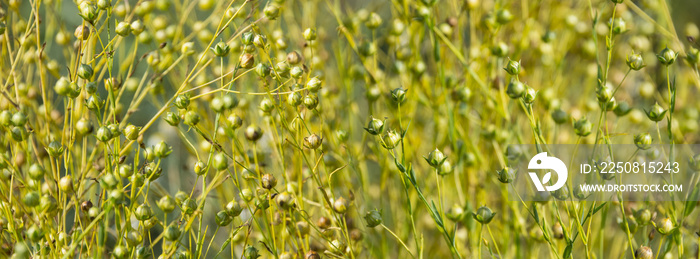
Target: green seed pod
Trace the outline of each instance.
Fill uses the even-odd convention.
[[[239,58],[239,64],[241,68],[248,69],[252,68],[255,64],[255,60],[253,55],[249,53],[243,53]]]
[[[518,61],[510,60],[510,58],[504,69],[507,73],[513,76],[515,76],[519,74],[520,72],[520,62]]]
[[[191,97],[190,96],[189,94],[181,94],[183,95],[178,95],[175,100],[174,103],[175,106],[180,109],[187,109],[188,105],[189,107]]]
[[[264,174],[261,178],[261,185],[264,189],[268,189],[269,190],[273,188],[277,185],[277,180],[273,175],[269,174]]]
[[[367,132],[373,135],[378,135],[382,133],[383,131],[384,126],[384,122],[378,119],[376,119],[371,116],[370,117],[370,121],[365,129]]]
[[[264,50],[266,48],[267,44],[267,38],[265,35],[257,34],[253,39],[253,45],[256,46],[256,47]]]
[[[216,56],[219,57],[223,57],[228,55],[230,51],[230,47],[225,42],[221,41],[220,41],[213,47],[211,49]]]
[[[634,216],[637,223],[643,226],[649,224],[651,220],[652,217],[652,213],[647,209],[642,209],[635,211]]]
[[[227,212],[228,212],[230,216],[235,217],[239,216],[243,210],[243,207],[241,206],[241,202],[237,200],[232,200],[227,204],[225,208]]]
[[[382,138],[382,146],[389,150],[393,149],[394,148],[401,142],[402,138],[403,137],[394,130],[389,130]]]
[[[138,245],[135,250],[135,258],[140,259],[145,259],[152,258],[153,256],[152,248],[150,246]]]
[[[263,78],[269,76],[271,72],[271,68],[270,66],[263,63],[259,63],[256,67],[255,69],[255,73],[260,77]]]
[[[27,138],[28,134],[25,128],[23,127],[13,127],[11,131],[12,138],[16,141],[23,141]]]
[[[95,135],[98,140],[102,142],[106,142],[112,139],[112,132],[108,127],[104,126],[101,126],[97,131]]]
[[[143,221],[149,219],[153,216],[153,213],[150,207],[146,204],[141,204],[141,205],[137,207],[134,213],[134,214],[138,220]]]
[[[348,204],[345,198],[341,197],[340,197],[334,201],[333,204],[333,209],[336,213],[343,214],[347,211],[347,208]]]
[[[70,175],[67,175],[59,179],[58,185],[59,189],[60,190],[65,193],[70,194],[72,194],[74,191],[73,183],[72,178]]]
[[[514,179],[516,170],[512,168],[508,167],[506,167],[502,169],[497,171],[498,179],[500,182],[505,183],[511,183]]]
[[[592,129],[592,124],[585,117],[583,118],[575,121],[573,127],[574,125],[574,130],[576,134],[577,135],[583,137],[587,136],[591,133]]]
[[[164,238],[169,241],[174,242],[178,240],[181,234],[181,231],[174,223],[170,225],[164,230],[163,235]]]
[[[19,111],[18,111],[12,115],[11,121],[12,125],[19,127],[23,127],[27,122],[27,117],[23,112]]]
[[[642,69],[645,65],[642,56],[633,52],[629,55],[627,56],[626,63],[630,69],[638,71],[638,70]]]
[[[117,259],[124,259],[128,257],[129,253],[128,249],[126,247],[119,245],[120,246],[116,246],[112,251],[112,256]]]
[[[314,133],[314,134],[304,138],[304,143],[307,148],[312,149],[317,149],[322,146],[323,139],[324,138],[320,137]]]
[[[226,94],[221,97],[223,101],[225,110],[226,109],[230,109],[229,110],[237,107],[239,103],[239,99],[235,96],[231,94]]]
[[[0,123],[1,125],[6,127],[11,125],[12,123],[12,114],[10,111],[4,110],[1,112],[0,113]]]
[[[63,154],[64,150],[64,148],[60,143],[56,141],[51,141],[53,142],[49,143],[48,147],[45,148],[47,152],[51,157],[55,158],[59,157]]]
[[[228,126],[233,130],[235,130],[241,127],[242,125],[242,120],[239,115],[233,114],[227,117]]]
[[[382,23],[382,19],[377,13],[373,12],[371,12],[368,17],[365,23],[365,26],[369,29],[373,30],[378,28]]]
[[[181,205],[181,209],[185,214],[189,215],[193,214],[197,207],[197,204],[195,200],[190,198],[188,198],[183,201]]]
[[[614,113],[618,116],[624,116],[628,114],[632,110],[628,103],[624,101],[618,103],[617,104],[613,110]]]
[[[447,160],[445,160],[440,167],[438,171],[438,174],[442,176],[450,174],[453,171],[451,163]]]
[[[533,104],[537,96],[538,93],[539,92],[528,86],[526,86],[526,88],[523,94],[523,101],[528,104]]]
[[[274,4],[270,4],[264,8],[263,12],[266,18],[270,20],[275,20],[279,15],[280,11],[278,6]]]
[[[341,255],[345,253],[347,248],[347,244],[346,244],[340,240],[336,239],[332,241],[329,243],[330,251],[336,254],[341,254]]]
[[[439,168],[446,159],[447,158],[440,150],[436,148],[435,150],[431,151],[428,155],[428,157],[424,157],[424,158],[432,168]]]
[[[507,46],[504,42],[500,42],[491,48],[491,52],[494,56],[501,57],[506,57],[509,52],[508,44]]]
[[[43,195],[40,200],[40,204],[39,205],[40,211],[49,215],[51,215],[57,211],[58,205],[56,200],[53,196],[47,195]]]
[[[95,207],[93,207],[89,209],[87,214],[90,219],[94,219],[98,216],[100,212],[99,208]]]
[[[288,95],[287,101],[290,106],[297,106],[301,104],[303,100],[303,97],[300,92],[292,92],[292,93]]]
[[[645,110],[645,112],[648,118],[653,121],[656,122],[663,120],[667,110],[663,109],[658,103],[654,103],[656,104],[649,110]]]
[[[315,109],[318,105],[319,104],[319,100],[317,96],[313,95],[308,95],[304,97],[303,102],[304,106],[308,109],[311,110]]]
[[[76,122],[75,127],[76,131],[80,134],[83,135],[87,135],[92,133],[94,129],[94,127],[91,121],[87,119],[83,118],[82,118]]]
[[[334,133],[337,133],[335,134],[339,142],[343,142],[347,141],[349,137],[347,131],[340,129],[342,130],[338,130]]]
[[[155,156],[161,159],[166,157],[170,154],[172,153],[172,147],[168,146],[164,141],[162,141],[156,145],[154,149]]]
[[[99,181],[102,188],[108,190],[110,190],[116,188],[119,182],[115,177],[114,175],[108,172],[101,177]]]
[[[490,223],[496,214],[489,208],[485,206],[481,206],[483,207],[478,208],[476,212],[472,214],[474,219],[478,222],[482,224],[486,224]]]
[[[259,257],[260,257],[258,250],[255,247],[248,245],[243,252],[243,255],[245,259],[255,259]]]
[[[259,127],[255,125],[249,125],[246,129],[244,133],[245,137],[250,141],[254,141],[254,142],[260,139],[263,135],[262,129]]]
[[[79,7],[79,15],[86,21],[90,23],[93,23],[98,16],[99,10],[89,2],[83,2]]]
[[[557,109],[553,111],[551,115],[553,120],[558,124],[562,124],[569,120],[569,118],[568,114],[564,111],[560,109]]]
[[[626,22],[621,18],[617,18],[608,22],[608,26],[612,26],[612,31],[615,35],[623,33],[627,31],[626,24]]]
[[[46,171],[45,170],[41,165],[37,163],[33,163],[29,168],[28,173],[29,177],[34,180],[41,180],[43,177]]]
[[[466,87],[458,87],[454,89],[453,89],[451,93],[451,96],[454,101],[465,102],[466,102],[470,99],[472,94],[470,89]]]
[[[193,127],[197,125],[201,119],[201,116],[195,112],[193,111],[189,111],[185,114],[184,123],[187,125],[191,127]]]
[[[662,219],[656,224],[656,231],[663,235],[668,235],[672,233],[675,229],[674,223],[669,217]]]
[[[40,196],[38,192],[34,191],[29,191],[31,192],[27,192],[23,198],[23,201],[25,205],[31,207],[35,207],[39,205],[40,203]]]
[[[84,79],[88,80],[92,77],[94,73],[93,68],[89,65],[85,64],[81,64],[78,68],[77,73],[78,76]]]
[[[290,73],[290,67],[287,63],[283,62],[278,62],[275,66],[275,70],[277,74],[282,77],[288,77]]]
[[[634,136],[634,142],[638,149],[643,150],[648,150],[651,146],[652,142],[652,138],[650,134],[648,133],[641,133],[643,134],[638,134]]]
[[[446,217],[454,222],[461,222],[465,217],[464,209],[460,206],[458,204],[454,204],[446,213]]]
[[[269,114],[275,107],[273,101],[266,97],[262,99],[259,106],[261,111],[262,111],[267,114]]]
[[[249,31],[244,33],[241,36],[241,43],[244,45],[252,45],[253,43],[254,38],[255,34],[253,32]]]
[[[667,47],[666,46],[658,55],[657,53],[657,57],[660,63],[666,66],[668,66],[674,63],[678,55],[679,54],[675,52]]]
[[[502,10],[498,10],[496,14],[496,21],[500,24],[502,25],[507,23],[513,20],[513,16],[509,10],[505,9],[500,9]]]
[[[130,23],[123,21],[118,23],[115,29],[115,33],[123,37],[127,36],[131,31],[131,27]]]
[[[651,248],[647,246],[640,246],[639,248],[635,250],[634,257],[634,258],[641,259],[650,259],[654,258],[653,256],[653,252]]]
[[[26,233],[26,236],[33,242],[38,242],[42,240],[44,236],[44,232],[37,224],[30,226]]]
[[[212,164],[216,170],[217,169],[218,171],[222,171],[227,169],[229,165],[228,164],[228,158],[222,153],[218,153],[213,157]]]
[[[316,40],[317,36],[317,35],[315,30],[311,28],[307,28],[303,33],[303,38],[308,41],[311,41]]]
[[[139,187],[143,186],[145,179],[144,175],[140,173],[134,173],[129,179],[132,185],[132,186]]]
[[[308,80],[307,84],[306,82],[306,87],[309,91],[314,92],[314,93],[319,91],[321,88],[322,83],[321,79],[320,80],[318,76],[316,76]]]
[[[515,99],[523,97],[527,87],[522,83],[519,81],[515,80],[511,80],[511,81],[508,85],[506,92],[507,94],[510,98]]]
[[[194,171],[196,174],[201,176],[202,175],[205,173],[206,173],[207,166],[204,162],[200,161],[197,161],[194,166]]]
[[[175,209],[176,203],[174,199],[168,195],[167,195],[165,196],[164,196],[156,202],[156,204],[163,212],[168,213],[172,212]]]
[[[137,140],[139,135],[139,131],[141,130],[141,127],[137,127],[133,125],[128,125],[124,130],[125,137],[130,140]]]
[[[395,88],[395,89],[391,91],[391,95],[392,99],[395,103],[401,104],[405,102],[406,100],[406,90],[400,87],[399,88]]]
[[[562,188],[558,189],[552,193],[552,196],[559,200],[563,200],[562,201],[569,199],[569,195],[570,193],[567,186],[563,186]]]
[[[172,126],[178,126],[180,122],[180,117],[175,114],[171,112],[167,112],[164,117],[164,120],[169,124]]]
[[[216,222],[220,227],[227,226],[231,223],[233,219],[225,210],[220,210],[215,216],[215,220]]]
[[[111,190],[109,193],[109,199],[115,204],[120,204],[122,203],[124,199],[124,195],[123,190],[122,190],[118,188],[117,189]]]
[[[137,231],[132,229],[128,231],[125,236],[125,239],[127,243],[130,247],[133,247],[141,243],[142,241],[142,235]]]

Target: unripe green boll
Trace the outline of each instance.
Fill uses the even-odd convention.
[[[505,183],[511,183],[514,179],[516,170],[510,167],[506,167],[502,169],[497,171],[498,179],[500,182]]]
[[[264,15],[270,20],[275,20],[279,15],[280,11],[278,6],[274,4],[269,4],[271,5],[266,6],[263,11]]]
[[[653,252],[651,248],[647,246],[640,246],[636,251],[635,249],[634,258],[641,259],[650,259],[654,258],[653,256]]]
[[[314,134],[304,138],[304,143],[307,148],[312,149],[318,149],[321,145],[323,141],[323,139],[324,138],[320,137],[314,133]]]
[[[307,28],[303,33],[303,38],[308,41],[311,41],[316,40],[317,36],[317,35],[315,30],[311,28]]]
[[[373,135],[378,135],[382,133],[383,131],[384,126],[384,122],[378,119],[372,118],[370,115],[370,121],[365,129],[367,132]]]
[[[316,108],[318,106],[319,102],[318,97],[310,94],[304,97],[303,102],[304,105],[307,109],[312,110]]]
[[[581,118],[583,119],[577,120],[574,123],[574,130],[576,134],[576,135],[584,137],[584,136],[588,136],[591,133],[592,129],[592,123],[585,118]]]
[[[482,224],[486,224],[490,223],[496,214],[489,208],[485,206],[481,206],[483,207],[478,208],[476,212],[477,213],[473,213],[473,216],[475,220]]]
[[[251,141],[256,141],[260,139],[263,135],[262,129],[259,127],[255,125],[249,125],[246,129],[244,133],[244,134],[246,138],[247,139]]]
[[[220,171],[226,170],[228,167],[228,158],[222,153],[216,153],[218,154],[214,155],[212,162],[212,164],[214,167],[216,169]]]
[[[347,211],[347,208],[348,204],[345,198],[341,197],[339,198],[337,198],[333,203],[333,209],[336,213],[343,214]]]
[[[74,191],[73,183],[72,178],[70,175],[67,175],[59,179],[58,185],[59,189],[60,190],[65,193],[70,194],[72,194]]]
[[[645,110],[645,112],[648,118],[653,121],[656,122],[663,120],[667,110],[663,109],[658,103],[654,103],[656,104],[649,110]]]
[[[508,74],[515,76],[519,74],[520,72],[520,62],[518,61],[510,60],[510,58],[504,69]]]
[[[645,65],[642,57],[640,54],[632,53],[631,54],[627,56],[626,63],[630,69],[638,71],[638,70],[642,69]]]
[[[180,117],[175,114],[171,112],[167,112],[164,117],[164,120],[169,124],[172,126],[178,126],[180,122]]]
[[[638,134],[634,136],[634,142],[638,149],[644,150],[648,150],[651,146],[652,142],[652,138],[650,134],[648,133],[641,133],[643,134]]]
[[[246,259],[255,259],[259,257],[260,257],[258,250],[254,247],[249,245],[249,246],[246,247],[243,252],[243,257]]]
[[[382,138],[382,144],[385,148],[390,150],[396,147],[401,142],[402,138],[402,136],[394,130],[389,130]]]
[[[506,92],[509,97],[513,99],[521,98],[526,90],[526,86],[522,83],[519,81],[515,80],[511,80],[511,81],[508,85]]]
[[[217,212],[215,216],[215,222],[216,222],[218,226],[222,227],[223,226],[227,226],[231,223],[233,219],[225,210],[220,210],[222,211]]]
[[[176,205],[176,204],[175,200],[171,197],[167,195],[165,196],[164,196],[156,202],[156,204],[163,212],[167,213],[171,212],[175,209]]]
[[[194,111],[189,111],[185,114],[184,123],[187,125],[191,127],[193,127],[197,125],[200,121],[201,120],[201,116]]]
[[[675,52],[667,47],[666,46],[658,55],[657,53],[657,57],[660,63],[666,66],[668,66],[674,63],[678,55],[679,54]]]
[[[252,68],[255,64],[255,60],[253,55],[249,53],[244,53],[239,57],[239,61],[240,67],[247,69],[248,69]]]
[[[446,159],[446,157],[440,150],[436,148],[435,150],[431,151],[425,159],[431,167],[435,168],[439,168]]]

